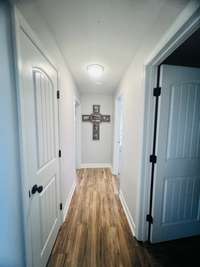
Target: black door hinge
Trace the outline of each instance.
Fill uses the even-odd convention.
[[[149,159],[150,163],[156,163],[157,161],[157,156],[153,154],[149,156],[151,157]]]
[[[58,154],[60,159],[61,157],[61,150],[60,149]]]
[[[61,211],[63,207],[61,202],[59,206],[60,208]]]
[[[61,91],[57,90],[57,99],[60,99],[60,92]]]
[[[153,96],[157,97],[161,95],[161,87],[157,87],[153,89]]]
[[[146,216],[146,221],[150,223],[151,224],[153,224],[153,219],[152,215],[148,214]]]

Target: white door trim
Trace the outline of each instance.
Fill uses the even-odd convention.
[[[118,102],[122,101],[123,103],[123,95],[121,94],[117,96],[116,96],[115,100],[114,115],[114,131],[113,148],[113,162],[112,171],[113,175],[118,175],[119,165],[119,153],[120,153],[118,148],[119,146],[118,141],[119,143],[119,139],[120,131],[119,133],[120,121],[119,113],[120,103]]]
[[[195,0],[190,2],[185,8],[172,26],[158,45],[149,58],[144,66],[144,72],[145,102],[144,122],[143,133],[143,148],[141,162],[142,160],[141,169],[141,174],[139,188],[137,212],[137,218],[136,225],[138,226],[136,229],[136,238],[142,241],[146,241],[148,236],[148,224],[146,221],[146,214],[148,214],[149,206],[149,192],[151,177],[151,166],[149,162],[149,156],[152,152],[153,128],[152,122],[154,117],[154,98],[152,92],[153,89],[156,85],[157,68],[168,56],[197,30],[200,26],[200,5],[199,1]]]
[[[80,169],[81,167],[81,103],[78,97],[75,96],[74,99],[74,131],[75,149],[75,169]],[[76,115],[76,111],[77,111],[79,120],[77,121]]]
[[[24,32],[48,61],[57,73],[57,77],[59,78],[58,68],[56,66],[55,62],[49,57],[48,53],[36,35],[25,20],[19,11],[16,6],[12,6],[12,20],[13,34],[14,50],[15,66],[16,86],[17,96],[18,112],[19,134],[20,158],[21,182],[22,201],[23,215],[24,240],[25,244],[25,257],[26,265],[30,267],[32,266],[32,251],[30,229],[30,221],[26,218],[29,218],[28,214],[29,194],[28,195],[29,190],[26,177],[25,170],[24,148],[23,143],[24,138],[22,126],[22,121],[21,98],[21,90],[22,86],[20,76],[21,63],[20,60],[20,43],[19,38],[20,30],[24,31]],[[59,175],[58,173],[59,180],[58,195],[61,202],[61,194],[60,167],[59,168]],[[60,211],[59,216],[59,220],[61,224],[62,221],[62,214]],[[59,103],[58,105],[58,115],[59,113]],[[58,125],[59,123],[59,118],[58,116]],[[57,129],[59,130],[59,124]],[[59,139],[59,133],[58,134],[58,139]],[[59,140],[58,141],[60,145]]]

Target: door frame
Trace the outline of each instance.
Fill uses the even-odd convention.
[[[194,0],[187,5],[175,22],[161,40],[144,65],[143,70],[144,74],[145,102],[143,133],[142,161],[140,174],[141,173],[139,184],[139,189],[137,211],[137,221],[136,223],[138,226],[136,230],[136,239],[143,241],[148,241],[148,223],[146,220],[146,216],[149,212],[150,197],[151,177],[151,164],[149,161],[149,157],[152,152],[153,136],[154,130],[154,126],[152,122],[154,121],[154,117],[155,97],[153,97],[153,88],[157,86],[157,79],[158,67],[169,55],[195,32],[200,26],[200,4],[198,1]]]
[[[21,105],[21,90],[22,84],[20,74],[21,63],[20,44],[20,38],[19,40],[20,31],[23,30],[33,43],[47,60],[55,70],[57,74],[57,91],[59,88],[59,74],[57,66],[48,53],[37,36],[31,28],[14,4],[12,7],[12,28],[14,53],[15,67],[16,90],[17,94],[18,121],[19,138],[20,160],[21,186],[21,198],[23,214],[23,225],[24,237],[25,257],[25,261],[27,266],[32,266],[32,255],[31,232],[31,223],[29,219],[28,213],[29,201],[29,190],[27,182],[26,174],[25,170],[24,147],[24,142],[23,123]],[[58,179],[58,186],[57,191],[60,204],[61,202],[61,184],[60,173],[61,162],[59,158]],[[60,110],[59,101],[58,102],[58,145],[60,148],[60,123],[59,116]],[[59,210],[59,223],[61,226],[62,220],[62,212],[63,211]]]
[[[75,150],[75,169],[80,169],[81,167],[81,103],[78,97],[74,97],[74,132]],[[77,121],[76,115],[76,111],[77,111],[79,119]],[[80,147],[79,148],[79,149],[76,148]]]
[[[118,142],[119,142],[120,131],[120,127],[121,119],[119,116],[120,109],[123,104],[123,95],[121,94],[115,98],[115,110],[114,115],[115,113],[114,122],[114,134],[113,151],[113,162],[112,171],[113,175],[119,176],[119,152],[120,154]]]

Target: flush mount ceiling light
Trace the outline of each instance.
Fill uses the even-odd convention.
[[[89,75],[93,78],[98,78],[102,76],[104,69],[104,67],[98,64],[92,64],[87,66],[87,71]]]

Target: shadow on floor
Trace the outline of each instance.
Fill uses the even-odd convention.
[[[148,253],[150,258],[152,258],[152,262],[154,262],[156,267],[158,266],[167,267],[193,267],[200,266],[200,236],[196,236],[198,237],[194,237],[188,238],[172,241],[160,243],[159,244],[139,243],[147,252]]]

